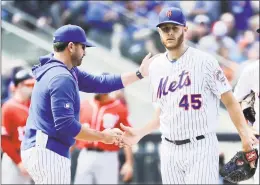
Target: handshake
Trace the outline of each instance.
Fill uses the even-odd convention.
[[[106,144],[114,144],[120,147],[120,148],[125,147],[129,147],[133,145],[138,143],[138,142],[142,137],[139,131],[136,129],[126,126],[125,126],[121,123],[120,125],[122,130],[118,129],[119,128],[106,129],[102,131],[103,137],[104,138],[100,141]]]

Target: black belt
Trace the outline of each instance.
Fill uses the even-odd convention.
[[[177,145],[181,145],[186,144],[191,142],[191,140],[190,139],[180,140],[174,140],[174,141],[169,139],[165,137],[165,140],[169,142],[173,143]],[[201,136],[197,136],[196,139],[199,140],[203,139],[206,137],[203,135],[199,135]]]
[[[102,152],[106,151],[98,148],[86,148],[86,150],[91,151]]]

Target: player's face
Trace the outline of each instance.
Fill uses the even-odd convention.
[[[78,43],[74,43],[74,49],[72,53],[71,54],[71,58],[73,66],[80,66],[85,55],[85,50],[86,46],[82,44]]]
[[[170,24],[164,24],[159,27],[161,28],[158,28],[162,44],[169,50],[173,50],[179,48],[182,44],[184,40],[184,34],[187,30],[187,27],[186,27],[179,25],[168,23]]]
[[[30,98],[33,90],[33,85],[29,85],[23,82],[22,81],[19,85],[18,83],[17,91],[19,91],[19,92],[23,97]]]

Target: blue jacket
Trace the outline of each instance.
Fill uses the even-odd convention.
[[[79,121],[80,102],[79,91],[91,93],[106,93],[123,88],[123,86],[120,75],[108,75],[94,76],[82,71],[75,67],[70,70],[61,62],[53,58],[53,54],[51,54],[40,58],[40,65],[34,66],[32,70],[36,80],[31,99],[31,104],[25,130],[25,135],[21,146],[21,150],[25,150],[35,146],[36,140],[36,131],[39,130],[48,136],[45,147],[65,157],[69,158],[69,149],[75,142],[74,138],[79,132],[81,128]]]

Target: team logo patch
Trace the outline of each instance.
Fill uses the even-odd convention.
[[[64,106],[64,108],[68,109],[72,107],[71,106],[70,103],[65,103]]]
[[[167,18],[168,17],[171,17],[172,15],[172,11],[170,10],[169,9],[166,13]]]
[[[219,81],[223,83],[225,83],[225,76],[222,70],[216,70],[215,74],[215,78]]]

